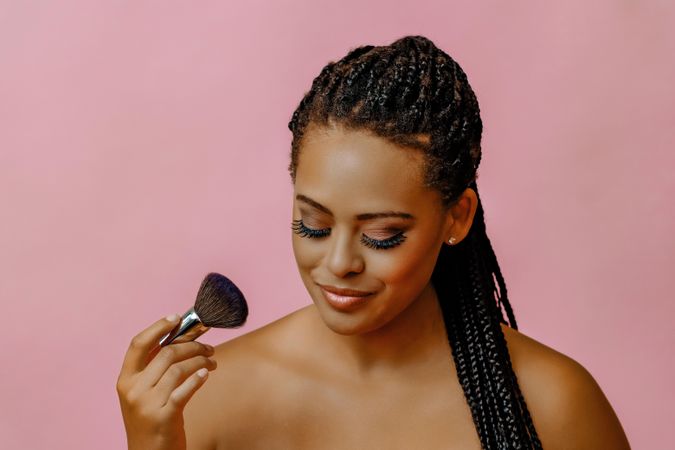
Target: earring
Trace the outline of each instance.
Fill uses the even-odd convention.
[[[456,239],[455,237],[451,237],[448,241],[449,244],[452,245],[455,243]]]

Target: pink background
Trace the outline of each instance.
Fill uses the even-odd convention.
[[[203,276],[211,270],[226,274],[243,290],[251,307],[248,323],[237,331],[212,330],[201,340],[214,344],[252,330],[311,302],[297,273],[290,242],[291,184],[286,170],[291,135],[286,122],[322,66],[361,44],[385,45],[406,34],[424,34],[460,62],[479,98],[485,127],[479,187],[485,207],[487,227],[504,274],[521,331],[579,361],[595,376],[616,410],[635,449],[672,449],[675,287],[673,129],[675,110],[675,5],[666,1],[515,1],[411,2],[393,8],[391,1],[148,2],[4,1],[0,3],[0,292],[3,313],[0,377],[0,433],[4,448],[125,449],[125,437],[114,384],[130,338],[157,318],[189,308]]]

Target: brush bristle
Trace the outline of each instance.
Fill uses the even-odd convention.
[[[231,328],[238,327],[244,324],[247,318],[248,313],[248,309],[246,301],[242,293],[235,284],[226,277],[217,273],[209,273],[203,280],[199,289],[194,307],[195,311],[205,326],[219,328]]]

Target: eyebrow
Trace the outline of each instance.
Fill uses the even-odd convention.
[[[412,220],[416,219],[413,215],[405,212],[393,211],[383,211],[385,212],[367,213],[359,214],[355,216],[358,221],[365,221],[380,218],[394,217]],[[334,214],[329,209],[318,202],[302,194],[296,195],[296,199],[305,203],[323,212],[332,216]]]

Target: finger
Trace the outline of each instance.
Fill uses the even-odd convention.
[[[196,341],[188,341],[190,342],[174,343],[162,347],[154,358],[150,362],[139,376],[137,383],[142,390],[145,390],[157,384],[157,383],[171,365],[199,355],[208,356],[214,355],[214,348]]]
[[[206,368],[213,371],[217,366],[217,363],[213,360],[204,356],[196,356],[181,362],[171,365],[162,376],[153,389],[153,396],[157,399],[159,405],[164,405],[173,391],[200,368]]]
[[[146,366],[148,351],[154,347],[162,336],[172,330],[179,322],[180,316],[175,315],[164,318],[157,321],[132,338],[128,349],[124,359],[121,371],[121,376],[127,376],[140,371]]]
[[[208,377],[209,373],[206,368],[202,368],[190,376],[180,385],[173,390],[168,397],[164,407],[174,410],[182,410],[195,393],[204,383]]]

